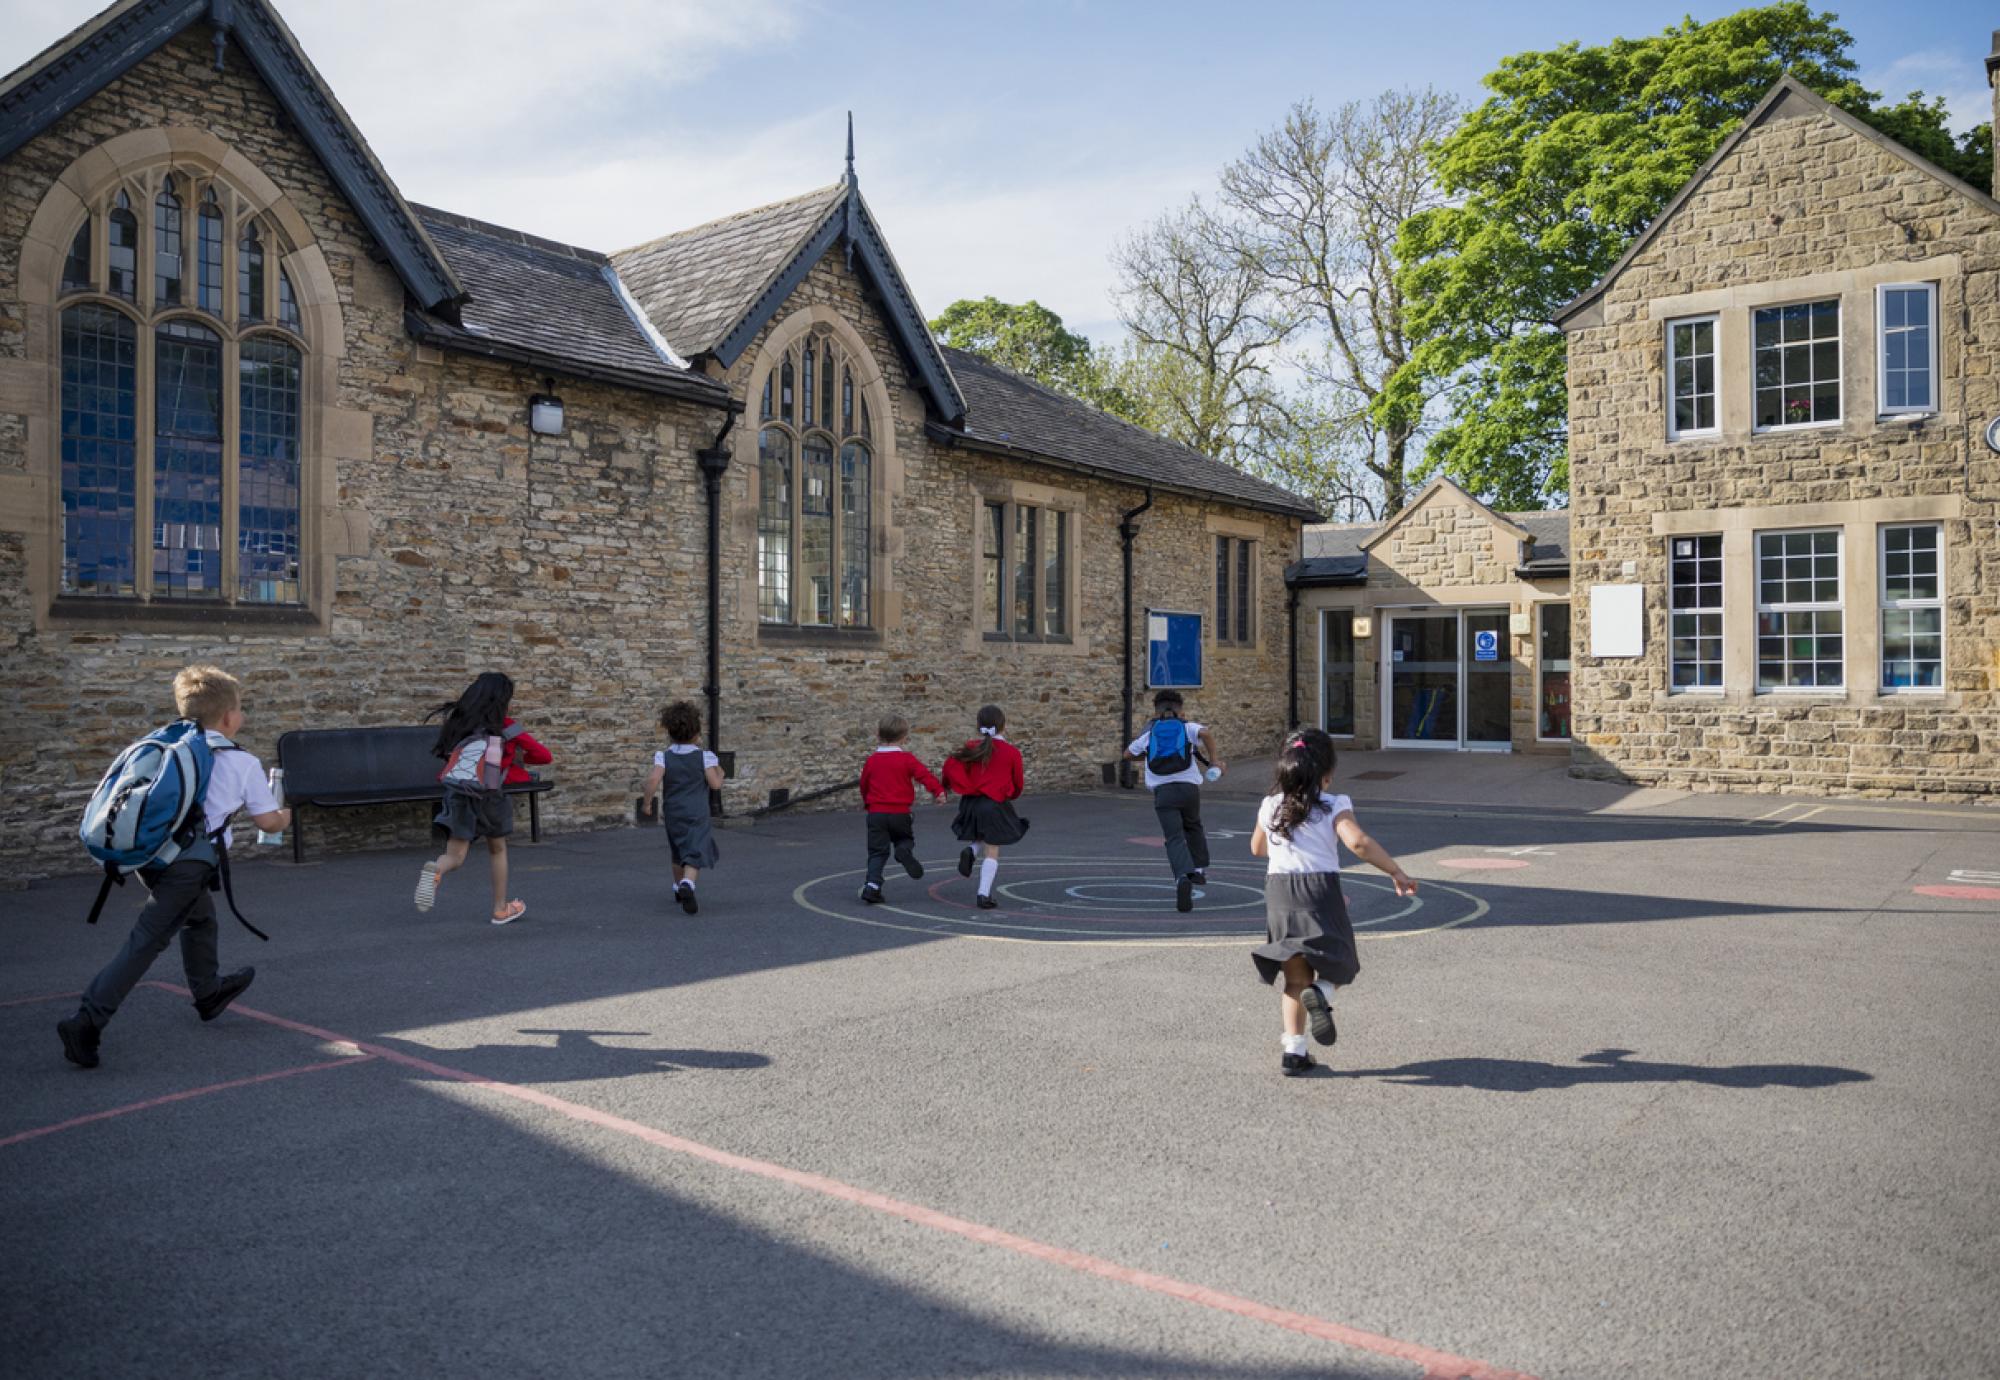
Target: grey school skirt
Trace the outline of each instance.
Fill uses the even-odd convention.
[[[512,833],[514,825],[512,799],[499,789],[469,789],[446,782],[443,800],[434,822],[456,840],[475,840],[481,838],[506,837]]]
[[[961,797],[959,808],[952,825],[952,832],[957,839],[968,844],[987,844],[1009,846],[1019,843],[1028,831],[1030,822],[1017,814],[1011,802],[996,801],[986,796],[970,795]]]
[[[1277,981],[1285,960],[1303,956],[1317,976],[1340,986],[1353,982],[1360,968],[1353,929],[1346,909],[1337,871],[1316,873],[1269,873],[1266,882],[1267,942],[1252,950],[1252,958],[1262,981],[1268,985]]]

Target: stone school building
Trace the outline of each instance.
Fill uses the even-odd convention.
[[[712,743],[734,755],[723,803],[731,813],[854,778],[881,713],[902,712],[928,760],[968,737],[979,705],[1001,703],[1037,791],[1101,783],[1148,698],[1147,630],[1167,611],[1199,652],[1191,705],[1231,756],[1270,753],[1293,712],[1286,565],[1298,559],[1307,503],[935,341],[853,174],[818,190],[607,256],[406,201],[274,9],[260,0],[124,0],[0,81],[0,704],[0,859],[16,878],[80,867],[74,831],[84,801],[114,751],[172,713],[169,679],[180,664],[213,660],[247,682],[247,745],[268,759],[285,729],[410,723],[489,667],[516,677],[516,713],[557,755],[547,811],[558,828],[627,821],[670,697],[704,704]],[[320,843],[410,842],[425,837],[422,807],[379,807],[312,818]]]

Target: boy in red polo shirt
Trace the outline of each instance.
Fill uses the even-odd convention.
[[[921,783],[929,792],[934,803],[943,801],[943,788],[930,771],[904,746],[910,729],[904,717],[892,714],[884,716],[878,723],[879,746],[870,755],[861,772],[860,787],[867,818],[868,863],[866,880],[859,899],[868,904],[881,903],[883,871],[892,851],[912,879],[923,877],[924,870],[914,851],[913,809],[916,784]]]

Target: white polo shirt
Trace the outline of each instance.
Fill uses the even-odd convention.
[[[281,808],[269,787],[265,769],[253,753],[237,748],[224,734],[207,729],[204,734],[213,754],[213,763],[204,801],[205,825],[209,833],[222,829],[238,809],[246,809],[251,815],[266,814]],[[232,835],[225,830],[224,847],[233,843]]]
[[[1148,761],[1144,774],[1145,784],[1148,789],[1156,789],[1162,785],[1170,783],[1202,784],[1204,778],[1201,766],[1194,756],[1200,745],[1200,737],[1205,727],[1198,722],[1184,721],[1189,747],[1189,766],[1182,771],[1165,776],[1155,775]],[[1150,727],[1128,746],[1128,754],[1142,756],[1146,753],[1152,731]]]
[[[704,769],[711,769],[721,765],[716,754],[694,743],[670,744],[667,750],[679,755],[687,755],[700,752],[702,756]],[[657,768],[664,768],[666,764],[666,751],[654,753],[653,765]]]
[[[1256,822],[1266,831],[1269,851],[1268,872],[1277,874],[1336,873],[1340,871],[1340,848],[1333,824],[1341,814],[1353,811],[1349,796],[1321,793],[1319,806],[1303,821],[1298,824],[1289,838],[1279,835],[1273,828],[1282,797],[1275,794],[1266,797],[1260,804]]]

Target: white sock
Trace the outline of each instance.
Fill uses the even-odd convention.
[[[982,895],[990,896],[998,868],[998,860],[991,858],[986,858],[981,863],[979,876],[978,893]]]
[[[1307,1053],[1307,1037],[1302,1034],[1298,1035],[1286,1034],[1282,1037],[1282,1048],[1284,1054],[1301,1055]]]
[[[1335,989],[1332,983],[1323,978],[1316,980],[1314,984],[1320,991],[1327,1004],[1331,1006],[1335,997]]]
[[[694,880],[690,878],[684,878],[678,885],[691,890],[695,889],[696,884]]]

